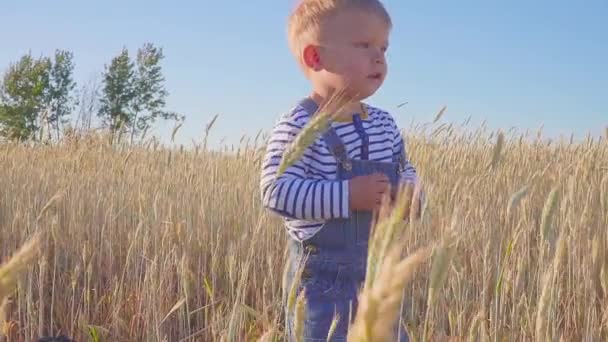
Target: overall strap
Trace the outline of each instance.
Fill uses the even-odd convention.
[[[327,131],[323,134],[323,138],[329,149],[331,153],[336,159],[338,163],[344,170],[348,171],[352,170],[352,164],[349,159],[347,154],[345,145],[337,134],[333,127],[330,126]],[[318,106],[311,98],[307,97],[300,101],[299,105],[307,111],[311,116],[315,114],[318,110]]]
[[[360,114],[355,114],[353,117],[353,122],[357,133],[361,139],[361,160],[369,160],[369,137],[364,128]]]
[[[330,126],[327,131],[323,134],[323,138],[329,149],[331,153],[336,159],[338,163],[344,170],[348,171],[352,170],[352,164],[347,155],[346,147],[341,139],[336,132],[334,128]]]

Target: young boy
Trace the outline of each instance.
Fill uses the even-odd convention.
[[[385,55],[388,45],[391,22],[390,16],[378,0],[301,0],[290,17],[288,28],[288,35],[290,47],[311,85],[312,92],[278,121],[269,140],[261,173],[261,190],[264,206],[284,217],[289,237],[289,258],[283,290],[286,298],[299,266],[303,269],[296,295],[305,288],[306,316],[303,327],[305,341],[326,341],[335,313],[339,315],[339,322],[331,340],[346,340],[348,326],[354,318],[357,307],[357,295],[365,276],[368,245],[373,214],[390,186],[394,188],[403,183],[418,183],[416,170],[407,160],[404,143],[397,125],[389,113],[361,102],[379,90],[387,74]],[[306,149],[304,156],[277,178],[277,171],[284,152],[317,110],[333,92],[343,89],[352,99],[324,135]],[[286,312],[286,330],[291,341],[294,337],[294,312]],[[399,341],[407,341],[407,334],[401,328]]]

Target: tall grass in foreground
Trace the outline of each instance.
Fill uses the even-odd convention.
[[[4,262],[37,231],[43,235],[36,260],[17,281],[18,286],[5,307],[5,332],[11,341],[31,341],[41,335],[67,334],[84,341],[93,334],[107,341],[169,341],[256,340],[263,336],[268,341],[280,337],[283,329],[280,286],[286,236],[280,222],[260,207],[258,184],[262,142],[244,142],[239,149],[212,152],[200,147],[190,150],[164,148],[154,143],[138,146],[110,146],[101,139],[87,138],[53,146],[0,145],[0,263]],[[443,335],[499,340],[527,340],[551,338],[569,340],[606,340],[608,318],[608,141],[598,140],[547,142],[535,137],[520,137],[507,132],[502,136],[481,129],[470,133],[460,132],[458,126],[439,123],[415,127],[407,133],[409,153],[424,181],[429,200],[422,220],[409,223],[400,233],[402,259],[388,250],[378,262],[379,273],[369,292],[380,294],[377,308],[391,306],[385,291],[372,292],[379,286],[398,288],[397,277],[380,276],[388,269],[391,274],[405,274],[407,256],[418,256],[418,271],[405,280],[405,323],[415,340]],[[443,254],[451,261],[438,271],[433,271]],[[450,233],[458,237],[458,243],[449,243]]]

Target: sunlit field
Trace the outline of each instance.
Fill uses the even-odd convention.
[[[282,339],[283,321],[280,288],[287,235],[279,219],[261,208],[259,185],[260,164],[264,149],[264,137],[244,139],[239,147],[211,150],[202,145],[190,148],[164,147],[150,141],[139,145],[111,145],[104,139],[87,136],[53,145],[0,144],[0,256],[4,262],[38,231],[40,239],[17,273],[0,273],[0,296],[7,293],[2,330],[4,341],[35,341],[38,337],[65,334],[79,341],[241,341]],[[608,137],[577,141],[544,139],[539,135],[523,136],[480,129],[463,131],[460,126],[432,124],[413,127],[404,132],[410,156],[424,182],[428,198],[422,219],[399,227],[404,258],[421,248],[437,246],[448,233],[455,238],[448,252],[427,256],[405,285],[407,326],[413,339],[451,337],[478,340],[601,341],[608,337]],[[430,296],[431,270],[438,255],[443,256],[440,287]],[[12,276],[17,286],[2,290]]]

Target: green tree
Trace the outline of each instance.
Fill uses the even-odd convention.
[[[59,139],[63,126],[69,121],[68,117],[74,109],[76,105],[76,101],[74,95],[74,90],[77,84],[73,79],[73,72],[74,68],[73,57],[73,53],[67,51],[57,50],[49,72],[49,84],[47,90],[46,104],[48,109],[48,120],[55,131],[57,138]]]
[[[63,125],[74,107],[73,91],[76,85],[73,79],[73,53],[57,49],[53,59],[46,57],[35,59],[30,54],[24,55],[17,63],[11,64],[3,77],[0,86],[0,135],[6,138],[18,140],[36,139],[45,127],[50,137],[51,128],[55,130],[58,139]]]
[[[169,95],[164,86],[164,79],[160,63],[164,57],[162,49],[156,47],[152,44],[148,43],[138,50],[137,61],[137,71],[135,81],[135,100],[133,108],[135,113],[134,129],[132,129],[131,141],[135,134],[147,131],[158,118],[166,120],[182,120],[185,118],[176,113],[164,110],[166,103],[165,99]]]
[[[133,117],[132,110],[133,99],[135,98],[134,83],[134,64],[130,61],[128,50],[124,47],[120,54],[112,60],[109,66],[106,66],[103,76],[103,81],[102,96],[100,100],[100,106],[98,114],[105,126],[108,126],[112,134],[116,134],[119,129],[130,126]]]
[[[44,56],[36,60],[29,54],[22,57],[17,63],[11,64],[3,77],[0,86],[0,135],[11,140],[21,140],[34,139],[40,127],[40,114],[43,110],[46,102],[49,79],[50,60]]]
[[[146,43],[138,50],[135,63],[130,60],[128,50],[124,48],[119,56],[115,57],[107,68],[103,75],[104,86],[102,92],[101,106],[98,114],[114,135],[120,129],[130,132],[131,143],[136,135],[144,134],[159,119],[180,121],[185,118],[176,113],[165,110],[168,93],[164,86],[164,78],[160,64],[164,57],[162,49],[156,47],[150,43]]]

